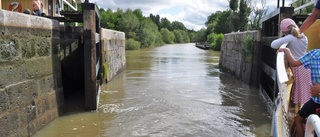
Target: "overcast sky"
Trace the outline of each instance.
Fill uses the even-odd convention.
[[[162,18],[166,17],[170,22],[177,21],[181,22],[189,29],[199,30],[199,29],[203,28],[208,16],[217,11],[221,11],[229,9],[229,4],[228,0],[89,0],[90,3],[96,3],[101,8],[107,9],[109,8],[115,11],[119,8],[125,10],[129,8],[133,10],[137,9],[141,9],[143,13],[146,18],[149,14],[158,15]],[[277,0],[265,0],[268,8],[270,12],[275,10],[277,5]],[[261,0],[252,0],[252,2],[256,2],[258,6],[261,2]],[[285,5],[287,5],[293,0],[286,0]],[[280,5],[282,5],[282,0],[280,0]]]

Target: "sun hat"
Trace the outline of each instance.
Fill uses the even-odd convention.
[[[285,18],[287,19],[284,19],[281,21],[280,28],[282,32],[286,32],[290,30],[288,27],[291,25],[295,26],[296,27],[297,27],[296,23],[291,19],[289,18]]]

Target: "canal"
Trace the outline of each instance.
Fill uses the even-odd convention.
[[[194,44],[171,44],[160,47],[133,51],[126,51],[126,59],[127,63],[126,70],[119,75],[107,84],[104,84],[101,91],[98,111],[90,112],[84,112],[71,105],[69,112],[56,119],[43,129],[36,133],[33,137],[146,137],[270,137],[271,123],[272,118],[266,102],[262,98],[258,90],[239,81],[227,74],[220,72],[218,67],[219,61],[219,52],[203,50],[196,48]]]

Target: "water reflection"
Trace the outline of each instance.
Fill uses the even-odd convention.
[[[182,137],[188,136],[193,137],[199,136],[200,137],[245,137],[252,136],[265,137],[270,136],[271,124],[271,119],[265,102],[261,99],[257,89],[252,88],[235,79],[226,74],[220,73],[218,68],[219,56],[219,52],[205,51],[197,48],[192,44],[180,44],[176,45],[168,45],[156,48],[136,51],[126,51],[127,66],[125,71],[107,84],[103,85],[99,104],[99,108],[97,112],[83,113],[75,114],[58,118],[47,127],[34,136],[94,136],[117,137],[145,136],[158,137],[169,137],[173,136]],[[80,122],[72,124],[71,120]]]

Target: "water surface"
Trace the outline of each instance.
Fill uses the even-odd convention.
[[[127,63],[126,70],[119,75],[110,82],[102,86],[99,104],[99,109],[95,112],[83,112],[67,114],[58,118],[33,136],[57,137],[61,136],[80,137],[95,137],[99,136],[104,137],[269,137],[271,128],[271,115],[268,109],[267,103],[262,99],[258,89],[249,86],[239,81],[227,74],[221,73],[218,67],[219,59],[219,52],[202,50],[195,47],[194,44],[173,44],[160,47],[135,51],[126,51],[126,59]]]

